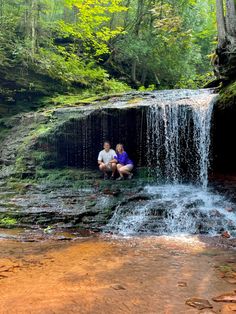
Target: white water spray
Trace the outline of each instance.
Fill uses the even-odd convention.
[[[222,196],[210,191],[203,190],[202,187],[197,187],[193,185],[167,184],[156,186],[147,186],[144,191],[146,196],[150,196],[150,200],[143,201],[136,203],[132,202],[124,206],[119,206],[116,210],[109,224],[106,228],[111,231],[124,235],[131,235],[145,233],[162,235],[165,234],[209,234],[214,235],[219,233],[224,230],[228,230],[235,234],[236,230],[236,218],[235,213],[227,212],[226,209],[232,207],[232,204]]]

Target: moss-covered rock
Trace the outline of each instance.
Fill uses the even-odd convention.
[[[144,113],[146,109],[145,103],[147,98],[148,100],[154,96],[147,93],[131,93],[124,96],[114,94],[111,98],[107,97],[103,97],[89,105],[84,104],[56,106],[49,109],[42,109],[37,112],[30,112],[15,116],[8,119],[8,125],[9,129],[7,134],[0,149],[0,177],[7,177],[13,175],[21,178],[25,178],[29,177],[34,178],[45,176],[46,169],[49,173],[51,169],[69,167],[97,169],[97,155],[102,146],[103,140],[109,138],[114,145],[119,142],[123,142],[128,145],[131,157],[137,166],[144,166],[146,162],[145,146],[146,120]]]
[[[235,81],[223,88],[222,89],[220,92],[219,103],[219,107],[222,109],[232,106],[236,106],[236,81]]]
[[[14,218],[8,216],[2,217],[1,216],[3,215],[0,215],[0,227],[3,228],[14,228],[17,224],[17,220]]]

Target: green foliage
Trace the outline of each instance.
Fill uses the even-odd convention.
[[[154,84],[151,84],[153,85],[149,85],[148,87],[143,86],[139,87],[139,91],[143,92],[146,91],[154,91],[156,88]]]
[[[76,18],[75,23],[66,23],[63,21],[60,22],[61,30],[64,33],[66,37],[71,36],[78,39],[82,41],[85,47],[91,54],[93,49],[96,56],[99,56],[109,52],[108,44],[111,39],[122,33],[123,29],[120,25],[113,28],[110,27],[110,23],[112,16],[116,14],[127,10],[126,7],[121,5],[122,0],[66,0],[66,2],[70,8],[75,10],[76,14]]]
[[[0,21],[0,99],[15,104],[19,98],[28,99],[30,103],[35,97],[67,93],[81,95],[90,93],[93,95],[128,91],[130,86],[143,90],[148,89],[180,87],[199,87],[205,82],[211,69],[209,57],[215,45],[216,29],[214,0],[208,0],[203,2],[199,0],[188,0],[180,2],[176,0],[153,1],[91,0],[1,0]]]
[[[175,86],[175,88],[186,88],[186,86],[189,88],[193,89],[202,88],[208,84],[209,82],[214,80],[214,76],[212,72],[207,72],[203,74],[196,74],[195,77],[190,79],[177,82],[177,83]]]
[[[42,73],[46,74],[53,79],[61,81],[62,84],[69,87],[73,84],[77,84],[89,87],[95,85],[95,86],[107,79],[108,75],[105,70],[100,67],[96,66],[95,62],[85,62],[75,54],[66,52],[64,49],[60,49],[61,54],[41,48],[36,57],[38,70]]]
[[[17,223],[17,220],[15,218],[7,217],[3,217],[5,218],[0,218],[0,227],[6,228],[10,228],[14,227]]]
[[[122,32],[122,26],[110,27],[110,21],[114,15],[126,10],[119,0],[86,1],[46,0],[30,0],[26,2],[22,0],[13,0],[14,3],[7,1],[2,6],[0,21],[0,74],[2,78],[0,85],[0,91],[5,100],[15,100],[17,94],[21,93],[32,94],[42,93],[47,95],[49,91],[67,92],[78,93],[78,89],[96,89],[98,86],[101,91],[104,86],[104,92],[122,89],[119,85],[109,81],[109,74],[99,65],[99,61],[96,56],[109,52],[109,41]],[[42,87],[38,84],[42,80]],[[9,76],[9,72],[14,74]]]
[[[204,76],[211,68],[209,55],[214,47],[214,38],[216,35],[215,12],[215,7],[212,0],[204,1],[185,1],[180,4],[178,0],[155,2],[140,2],[132,0],[130,4],[130,9],[126,18],[127,27],[125,36],[119,37],[115,44],[114,52],[112,62],[113,66],[119,64],[120,69],[125,72],[131,83],[136,87],[154,85],[159,88],[172,88],[177,86],[186,87],[192,87],[194,80],[197,88],[200,84],[199,75]]]
[[[100,94],[101,95],[105,93],[106,94],[110,94],[126,92],[131,90],[130,86],[124,83],[114,79],[109,79],[111,80],[104,81],[102,85],[101,86],[97,86],[96,90],[95,88],[94,90],[96,94]]]

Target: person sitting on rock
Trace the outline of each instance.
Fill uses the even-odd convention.
[[[134,174],[130,172],[133,170],[134,166],[133,162],[128,156],[127,152],[125,152],[123,144],[117,144],[116,149],[116,155],[113,159],[117,161],[117,169],[119,173],[120,177],[116,180],[124,180],[124,175],[128,175],[128,179],[132,179],[133,175]]]
[[[105,141],[104,144],[103,148],[105,148],[99,153],[98,158],[98,162],[100,171],[102,171],[104,175],[104,180],[107,180],[109,177],[108,173],[111,173],[111,175],[110,179],[113,180],[115,179],[115,174],[117,169],[117,165],[115,160],[114,162],[114,157],[116,156],[116,152],[112,149],[111,150],[111,145],[109,141]]]

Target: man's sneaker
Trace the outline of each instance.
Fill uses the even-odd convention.
[[[104,180],[108,180],[109,178],[107,174],[104,174]]]
[[[121,176],[115,180],[120,181],[124,180],[124,177],[121,177]]]
[[[115,180],[115,176],[113,174],[110,178],[110,180]]]
[[[128,177],[129,181],[130,180],[133,178],[133,174],[131,173]]]

